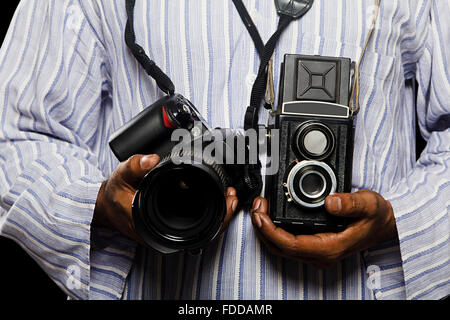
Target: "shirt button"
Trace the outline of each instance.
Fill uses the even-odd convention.
[[[257,75],[255,74],[248,74],[246,78],[246,82],[247,86],[251,87],[253,86],[255,81],[257,77]]]
[[[378,300],[382,299],[383,295],[384,294],[380,291],[377,291],[375,294],[375,298]]]

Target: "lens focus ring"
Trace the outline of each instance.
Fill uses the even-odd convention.
[[[226,212],[225,194],[228,183],[226,174],[222,165],[215,163],[214,159],[203,157],[192,151],[185,154],[186,162],[176,165],[170,155],[165,156],[158,165],[143,178],[133,201],[133,219],[137,232],[148,245],[160,252],[167,254],[187,250],[196,250],[204,247],[218,236],[224,220]]]

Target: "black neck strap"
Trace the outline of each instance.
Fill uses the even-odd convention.
[[[277,43],[282,33],[286,28],[294,19],[290,16],[282,15],[280,18],[278,28],[269,40],[265,46],[261,58],[261,62],[256,79],[252,88],[250,104],[247,109],[245,116],[244,125],[245,130],[252,128],[256,129],[258,125],[258,115],[260,107],[266,91],[267,79],[267,67],[275,49]]]
[[[264,56],[263,55],[264,49],[264,43],[261,37],[257,28],[249,14],[245,6],[242,2],[241,0],[233,0],[233,2],[241,18],[251,37],[257,50],[260,57]]]
[[[257,130],[258,122],[258,115],[260,107],[266,91],[267,81],[267,67],[274,52],[277,44],[283,32],[291,22],[303,16],[312,6],[313,0],[274,0],[280,17],[278,27],[275,32],[265,45],[264,45],[259,33],[246,8],[241,0],[232,0],[254,43],[260,57],[261,61],[256,79],[252,89],[250,104],[247,108],[244,121],[244,130],[252,128]]]
[[[267,67],[275,49],[277,43],[282,33],[291,22],[300,17],[309,10],[314,0],[275,0],[277,10],[280,16],[278,28],[269,40],[265,46],[256,27],[241,0],[232,0],[237,9],[245,25],[253,40],[261,60],[259,71],[252,90],[250,106],[246,110],[244,129],[256,128],[258,124],[258,112],[265,93],[267,76]],[[175,93],[175,86],[171,80],[146,54],[144,49],[136,43],[134,27],[134,9],[136,0],[126,0],[126,8],[128,19],[125,31],[125,40],[126,44],[136,59],[151,77],[155,80],[159,88],[164,92],[171,95]],[[260,194],[263,184],[261,173],[261,165],[258,159],[258,164],[245,165],[244,180],[245,188],[242,199],[244,208],[250,208],[254,199]]]
[[[307,12],[313,3],[313,0],[275,0],[276,6],[280,17],[278,27],[275,32],[265,45],[242,0],[232,0],[254,43],[260,57],[261,61],[258,73],[252,89],[250,104],[246,111],[244,123],[244,129],[252,128],[256,129],[258,125],[258,115],[262,100],[266,91],[267,71],[267,67],[277,44],[283,32],[293,20],[299,18]],[[126,25],[125,34],[125,40],[126,44],[136,59],[150,76],[155,80],[159,88],[164,92],[171,95],[175,93],[175,86],[171,80],[148,56],[143,48],[136,43],[134,27],[134,9],[136,0],[126,0],[126,8],[128,20]]]
[[[126,44],[131,51],[134,56],[148,74],[150,76],[155,80],[159,88],[164,92],[171,95],[175,93],[175,87],[173,83],[169,77],[147,56],[144,49],[135,42],[136,40],[134,28],[134,9],[136,0],[126,0],[126,8],[128,19],[126,26],[125,33],[125,40]]]

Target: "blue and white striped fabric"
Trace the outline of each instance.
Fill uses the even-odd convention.
[[[450,51],[449,0],[382,0],[380,16],[362,66],[360,99],[361,109],[357,121],[353,175],[353,190],[370,189],[378,192],[391,202],[396,216],[399,239],[350,257],[325,271],[271,255],[257,239],[248,212],[237,213],[223,237],[198,256],[183,255],[162,256],[142,248],[113,230],[90,227],[98,189],[118,163],[107,145],[109,135],[162,95],[125,47],[123,36],[126,21],[125,0],[22,0],[0,52],[0,234],[18,242],[72,299],[431,299],[442,298],[450,293],[449,207],[450,203]],[[231,1],[215,0],[137,0],[135,14],[137,41],[173,80],[178,90],[195,104],[212,126],[240,128],[259,62],[254,46]],[[316,0],[311,10],[299,21],[292,23],[282,37],[274,57],[275,79],[279,79],[280,64],[285,53],[315,54],[358,58],[370,25],[374,5],[372,1]],[[278,17],[272,0],[244,0],[265,42],[276,29]],[[419,160],[415,160],[415,123],[414,90],[405,80],[414,78],[419,82],[417,108],[420,130],[428,143]],[[368,286],[368,266],[379,267],[377,286]],[[261,120],[268,118],[265,110],[261,112]]]

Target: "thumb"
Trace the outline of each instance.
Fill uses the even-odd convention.
[[[155,155],[134,155],[124,162],[119,165],[119,173],[124,181],[134,187],[137,187],[140,182],[148,172],[152,170],[156,166],[160,160],[159,155],[153,154]]]
[[[338,216],[347,217],[360,218],[366,216],[369,205],[371,198],[371,194],[363,191],[359,191],[355,193],[350,193],[334,194],[327,197],[325,201],[325,206],[327,210],[330,214]]]
[[[252,223],[259,228],[263,227],[262,226],[262,216],[266,218],[263,220],[270,221],[271,221],[269,217],[267,215],[268,207],[268,203],[266,199],[262,197],[259,197],[254,200],[252,210],[250,211],[252,218]]]

